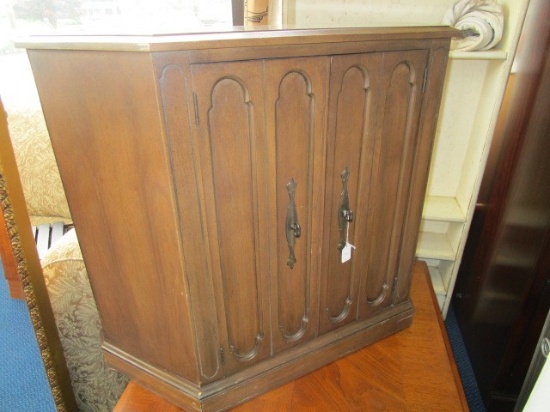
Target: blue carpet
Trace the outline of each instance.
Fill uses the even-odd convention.
[[[26,305],[23,301],[11,299],[0,262],[0,397],[0,412],[55,412],[55,407],[34,333]]]
[[[445,323],[450,342],[461,379],[468,404],[471,412],[485,412],[485,407],[481,397],[475,376],[463,340],[452,305],[449,309]]]

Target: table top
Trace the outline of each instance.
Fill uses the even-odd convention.
[[[28,36],[17,40],[15,46],[31,49],[78,50],[102,50],[142,52],[161,51],[181,51],[243,47],[265,47],[287,45],[311,45],[332,42],[360,42],[393,40],[446,39],[463,36],[461,31],[448,26],[398,26],[319,28],[291,26],[277,27],[273,26],[237,27],[210,27],[185,33],[179,32],[173,27],[167,26],[160,28],[141,24],[139,28],[110,28],[105,32],[82,32],[79,28],[75,28],[72,33],[70,29],[64,33],[59,31],[54,34]]]
[[[237,412],[250,412],[341,411],[449,411],[468,411],[468,407],[446,332],[425,264],[419,262],[415,265],[411,288],[411,297],[416,310],[411,327],[354,353],[232,409]],[[180,409],[135,383],[131,380],[113,412],[149,412],[153,411],[180,412]]]

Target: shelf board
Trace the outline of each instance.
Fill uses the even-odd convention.
[[[417,257],[422,258],[447,260],[454,261],[456,256],[447,235],[442,233],[420,232],[418,242],[416,253]]]
[[[441,274],[438,268],[436,267],[428,266],[428,268],[432,283],[434,291],[436,295],[446,295],[447,292],[444,286],[444,282],[443,282]]]
[[[475,51],[462,51],[452,50],[449,55],[451,59],[462,60],[506,60],[508,57],[508,52],[501,50]]]
[[[466,217],[455,198],[451,197],[431,196],[427,196],[425,199],[422,219],[428,220],[457,222],[466,223]]]
[[[428,268],[432,284],[433,289],[437,299],[440,310],[444,310],[443,309],[447,296],[447,292],[444,286],[440,271],[437,267],[428,266]]]

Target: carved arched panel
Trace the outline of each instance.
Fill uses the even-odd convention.
[[[331,72],[331,91],[329,107],[328,165],[327,184],[330,188],[325,211],[325,227],[328,233],[325,245],[326,264],[323,271],[321,321],[321,331],[326,332],[355,320],[358,300],[358,288],[362,270],[362,262],[366,249],[365,245],[367,214],[366,210],[369,194],[373,140],[375,125],[374,113],[376,102],[376,87],[372,88],[372,83],[376,81],[376,73],[381,61],[381,53],[333,57]],[[342,261],[342,250],[347,240],[357,248],[352,251],[350,260]],[[352,217],[346,219],[344,214],[351,211]]]
[[[253,153],[254,137],[254,104],[250,101],[247,87],[235,78],[223,78],[215,85],[211,94],[211,107],[208,114],[216,206],[218,226],[218,238],[228,336],[231,353],[239,360],[250,360],[256,355],[263,333],[260,327],[260,316],[258,278],[256,240],[254,222],[257,206],[255,197],[254,160]]]
[[[265,67],[266,79],[266,116],[268,143],[270,150],[269,162],[271,222],[270,226],[271,254],[273,337],[274,352],[278,352],[311,338],[317,333],[318,301],[318,278],[319,246],[322,233],[322,197],[324,193],[323,168],[313,159],[321,159],[325,133],[324,113],[328,78],[328,58],[299,58],[267,62]],[[286,229],[294,222],[301,226],[299,231]]]
[[[275,103],[275,138],[277,158],[277,217],[278,227],[284,229],[288,212],[290,196],[293,195],[296,208],[296,219],[302,225],[310,220],[312,171],[311,164],[315,99],[311,92],[311,81],[305,73],[292,71],[285,74],[279,84],[278,97]],[[308,232],[304,230],[304,235],[297,239],[293,251],[295,262],[288,262],[291,253],[285,236],[279,236],[277,261],[279,265],[277,305],[279,322],[276,333],[280,333],[285,341],[292,342],[298,340],[304,335],[310,319],[310,292],[308,246],[310,241]],[[293,194],[284,189],[290,179],[294,179],[296,186]]]
[[[197,275],[188,277],[193,318],[200,320],[193,323],[200,372],[202,379],[209,380],[216,378],[222,371],[219,356],[220,342],[214,296],[214,289],[212,277],[208,270],[207,254],[203,252],[208,248],[203,232],[201,210],[204,205],[200,196],[197,155],[189,120],[191,116],[190,105],[188,105],[190,81],[189,77],[180,66],[172,64],[163,68],[160,80],[161,99],[168,147],[171,154],[171,167],[179,213],[179,229],[182,245],[184,272]]]
[[[267,248],[268,238],[265,226],[267,215],[265,199],[265,165],[264,104],[261,73],[261,62],[243,62],[245,63],[200,65],[193,66],[193,81],[196,92],[196,102],[197,110],[195,122],[199,124],[202,163],[210,166],[202,169],[205,186],[205,196],[213,207],[205,211],[207,218],[211,260],[210,265],[214,275],[215,298],[220,311],[217,321],[225,336],[220,336],[221,344],[218,350],[226,372],[237,370],[268,355],[270,351],[268,322],[267,261]]]
[[[370,229],[377,236],[370,241],[368,277],[365,287],[365,298],[368,312],[392,303],[391,298],[398,280],[397,275],[401,254],[403,227],[408,211],[409,186],[416,147],[417,124],[421,106],[423,76],[428,53],[422,51],[397,54],[389,52],[385,57],[384,66],[386,75],[385,82],[385,100],[381,116],[382,122],[375,150],[377,158],[374,163],[373,185],[374,189]]]

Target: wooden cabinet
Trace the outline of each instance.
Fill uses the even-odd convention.
[[[223,410],[404,328],[413,321],[409,287],[450,37],[454,29],[422,28],[308,30],[214,33],[151,37],[138,42],[131,38],[41,39],[26,43],[53,143],[105,331],[104,351],[111,364],[186,409]]]

